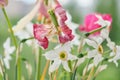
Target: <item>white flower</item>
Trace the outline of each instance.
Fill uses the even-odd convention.
[[[10,55],[14,52],[15,48],[14,46],[10,46],[10,38],[7,38],[7,39],[3,45],[4,49],[4,56],[3,60],[5,65],[8,70],[10,67],[9,61],[12,59]]]
[[[101,25],[103,27],[107,26],[107,27],[111,25],[112,24],[108,21],[103,19],[100,15],[96,15],[96,16],[98,19],[98,21],[94,23]]]
[[[95,39],[95,38],[94,36],[94,40],[86,39],[86,43],[90,46],[94,48],[93,50],[88,51],[88,58],[94,58],[93,61],[95,66],[97,66],[99,62],[101,62],[103,59],[102,55],[103,53],[103,49],[101,44],[103,41],[104,40],[100,37],[99,37]]]
[[[69,69],[68,62],[66,61],[70,60],[74,60],[78,58],[70,53],[71,49],[71,46],[69,41],[68,43],[66,43],[63,45],[61,45],[53,50],[50,51],[44,54],[44,55],[46,58],[48,60],[55,61],[50,65],[49,70],[50,73],[54,71],[59,68],[59,67],[62,63],[64,69],[69,72],[70,72],[70,67]]]
[[[120,46],[116,45],[115,47],[114,45],[110,47],[114,47],[111,53],[110,52],[110,56],[115,56],[113,58],[108,61],[111,62],[113,61],[116,65],[118,67],[117,59],[118,61],[120,58]]]

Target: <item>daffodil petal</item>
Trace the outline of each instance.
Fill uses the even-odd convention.
[[[88,58],[90,58],[95,57],[98,52],[96,51],[98,50],[92,50],[88,52]]]
[[[97,43],[94,41],[89,39],[85,39],[85,40],[88,45],[93,47],[96,48],[98,47]]]
[[[94,58],[94,63],[96,67],[99,63],[99,61],[100,63],[103,59],[101,54],[97,54]]]
[[[52,65],[50,65],[49,69],[49,73],[51,73],[58,69],[61,63],[62,62],[58,59],[55,59]]]
[[[54,51],[48,51],[50,52],[45,52],[47,53],[43,54],[46,58],[48,60],[53,60],[58,57],[58,53],[57,55]]]
[[[68,56],[67,60],[76,60],[78,58],[76,56],[69,53]]]
[[[62,61],[63,68],[67,71],[70,72],[71,71],[68,65],[67,61]]]

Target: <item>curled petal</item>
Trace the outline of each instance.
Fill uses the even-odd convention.
[[[38,41],[39,45],[41,45],[44,49],[48,48],[49,41],[48,40],[45,36],[43,39],[39,39]]]
[[[74,36],[72,33],[72,31],[73,30],[69,29],[70,28],[65,25],[64,27],[61,27],[62,31],[63,34],[60,34],[59,37],[60,43],[63,43],[73,40]]]
[[[65,24],[66,19],[67,21],[67,17],[66,12],[60,4],[58,4],[55,8],[55,13],[58,18],[58,21],[60,26],[64,26]]]
[[[37,39],[39,44],[45,49],[48,47],[48,42],[49,44],[47,37],[46,38],[47,30],[44,26],[45,25],[39,24],[34,24],[33,27],[33,31],[35,39]]]

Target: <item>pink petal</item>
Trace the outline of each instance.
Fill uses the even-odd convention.
[[[41,5],[39,10],[41,14],[45,16],[47,19],[49,16],[47,12],[47,9],[44,3],[45,2],[41,2]]]
[[[41,45],[44,49],[48,48],[49,41],[48,41],[47,37],[42,38],[44,39],[39,39],[38,41],[39,45]]]
[[[65,25],[64,27],[61,27],[62,31],[63,34],[61,34],[59,35],[59,39],[60,43],[64,43],[70,41],[74,38],[74,34],[73,36],[72,31],[73,30],[69,29],[70,28]]]
[[[42,24],[34,24],[33,27],[33,31],[35,39],[37,39],[39,44],[45,49],[48,47],[48,42],[49,44],[47,37],[46,38],[47,31],[48,30],[44,28],[46,27]]]
[[[67,19],[66,12],[60,4],[58,4],[55,8],[55,13],[58,19],[59,24],[60,26],[65,24],[65,22]]]
[[[110,14],[104,14],[103,16],[102,14],[102,18],[105,20],[110,21],[108,22],[112,23],[112,18]]]

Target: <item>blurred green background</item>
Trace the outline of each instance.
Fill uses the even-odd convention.
[[[61,3],[67,11],[71,14],[73,18],[73,22],[77,23],[78,24],[82,24],[83,22],[83,20],[86,14],[93,13],[106,13],[111,14],[113,19],[112,28],[110,34],[111,39],[116,42],[116,43],[120,45],[120,34],[119,36],[120,30],[120,0],[65,0],[67,1],[60,0]],[[14,5],[12,4],[12,0],[10,0],[10,4],[7,8],[8,14],[13,25],[15,25],[20,18],[21,18],[32,9],[33,5],[34,4],[28,4],[21,2],[16,2],[14,0],[13,1],[15,5],[18,10],[14,9]],[[114,64],[115,63],[108,63],[108,68],[105,70],[99,73],[99,74],[96,79],[97,80],[120,80],[120,64],[117,68]],[[3,44],[5,40],[6,40],[8,36],[10,36],[7,26],[6,20],[5,20],[2,12],[0,9],[0,54],[3,54]],[[32,51],[31,47],[28,47],[28,46],[24,44],[24,46],[21,56],[22,54],[22,57],[27,59],[30,64],[31,64],[33,68],[32,77],[31,75],[31,80],[34,80],[35,76],[35,66],[34,64],[35,56],[32,52]],[[7,71],[9,79],[10,80],[16,80],[14,79],[15,75],[15,70],[14,72],[15,66],[15,58],[13,53],[12,57],[14,58],[10,61],[11,65],[11,69]],[[27,76],[28,76],[27,71],[25,67],[25,63],[23,61],[22,66],[22,74],[25,78],[25,80],[29,80]],[[41,64],[42,62],[42,68],[45,64],[45,60],[43,56],[42,59],[43,57]],[[16,5],[15,3],[16,3],[18,4]],[[13,11],[10,10],[12,9]],[[79,69],[78,70],[79,72]]]

